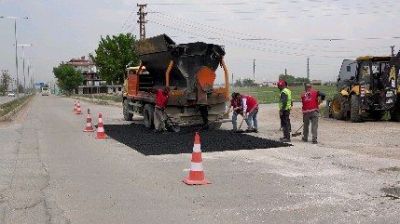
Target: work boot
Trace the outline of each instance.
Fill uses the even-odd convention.
[[[252,132],[257,133],[258,133],[258,129],[254,128],[252,131]]]
[[[302,137],[302,141],[304,142],[308,142],[308,139],[304,137]]]
[[[280,141],[283,142],[291,142],[290,138],[280,138]]]
[[[312,142],[312,144],[318,144],[318,141],[315,139],[313,139]]]

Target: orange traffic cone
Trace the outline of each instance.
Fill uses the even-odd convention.
[[[80,103],[78,100],[77,104],[77,108],[75,114],[80,115],[81,114],[81,110]]]
[[[78,111],[77,110],[77,102],[75,100],[74,105],[73,113],[74,112]]]
[[[87,132],[94,132],[94,129],[92,123],[92,119],[90,113],[90,109],[88,109],[88,112],[86,125],[85,129],[82,131]]]
[[[198,133],[199,132],[196,132],[195,137],[192,156],[190,171],[188,177],[187,177],[182,181],[185,183],[189,185],[201,185],[210,184],[210,182],[205,179],[205,175],[203,170],[202,161],[201,148],[200,137]]]
[[[96,139],[106,139],[107,137],[104,130],[102,115],[103,114],[99,113],[98,124],[97,130],[97,134]]]

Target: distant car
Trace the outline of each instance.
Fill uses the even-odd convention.
[[[11,92],[6,95],[9,97],[15,97],[15,93]]]
[[[50,90],[46,87],[42,87],[41,92],[42,96],[49,96],[50,92]]]

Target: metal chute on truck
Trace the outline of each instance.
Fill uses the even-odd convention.
[[[180,125],[192,125],[201,124],[203,121],[199,108],[204,107],[208,108],[208,119],[213,128],[218,128],[225,117],[226,105],[229,99],[229,88],[228,71],[223,59],[225,52],[221,46],[199,42],[184,44],[177,44],[164,34],[159,36],[138,41],[136,48],[141,62],[139,66],[127,68],[124,86],[123,101],[123,112],[125,120],[132,120],[133,114],[143,115],[145,126],[151,128],[153,124],[154,100],[154,94],[152,90],[167,86],[171,88],[170,96],[166,110],[169,117],[176,123]],[[224,85],[221,87],[215,87],[216,71],[219,68],[223,70],[224,77]]]

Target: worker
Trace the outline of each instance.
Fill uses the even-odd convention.
[[[258,131],[258,124],[257,120],[258,108],[258,103],[256,99],[254,97],[250,96],[240,95],[242,94],[238,93],[235,95],[235,99],[239,101],[241,110],[242,110],[244,118],[248,127],[246,131],[247,132],[253,132],[257,133]]]
[[[290,120],[290,111],[292,107],[292,99],[291,92],[287,87],[287,82],[283,80],[279,80],[277,85],[280,91],[279,112],[281,122],[283,131],[283,137],[279,139],[281,140],[279,141],[286,142],[290,142],[290,131],[291,127]]]
[[[169,94],[170,90],[169,87],[165,87],[162,89],[158,89],[156,92],[155,102],[154,119],[155,132],[163,132],[167,130],[166,125],[167,115],[165,111],[168,102]]]
[[[233,127],[232,131],[235,132],[237,132],[238,131],[237,126],[237,119],[238,115],[242,115],[243,117],[243,112],[240,101],[239,96],[241,94],[233,92],[231,96],[231,102],[230,107],[231,107],[233,111],[232,116],[232,123]]]
[[[306,84],[305,86],[305,90],[306,91],[301,94],[302,105],[303,119],[303,136],[302,140],[305,142],[309,141],[308,140],[309,128],[310,121],[311,123],[312,143],[317,145],[317,133],[318,125],[319,109],[319,105],[325,98],[325,94],[316,90],[313,89],[311,84]]]

